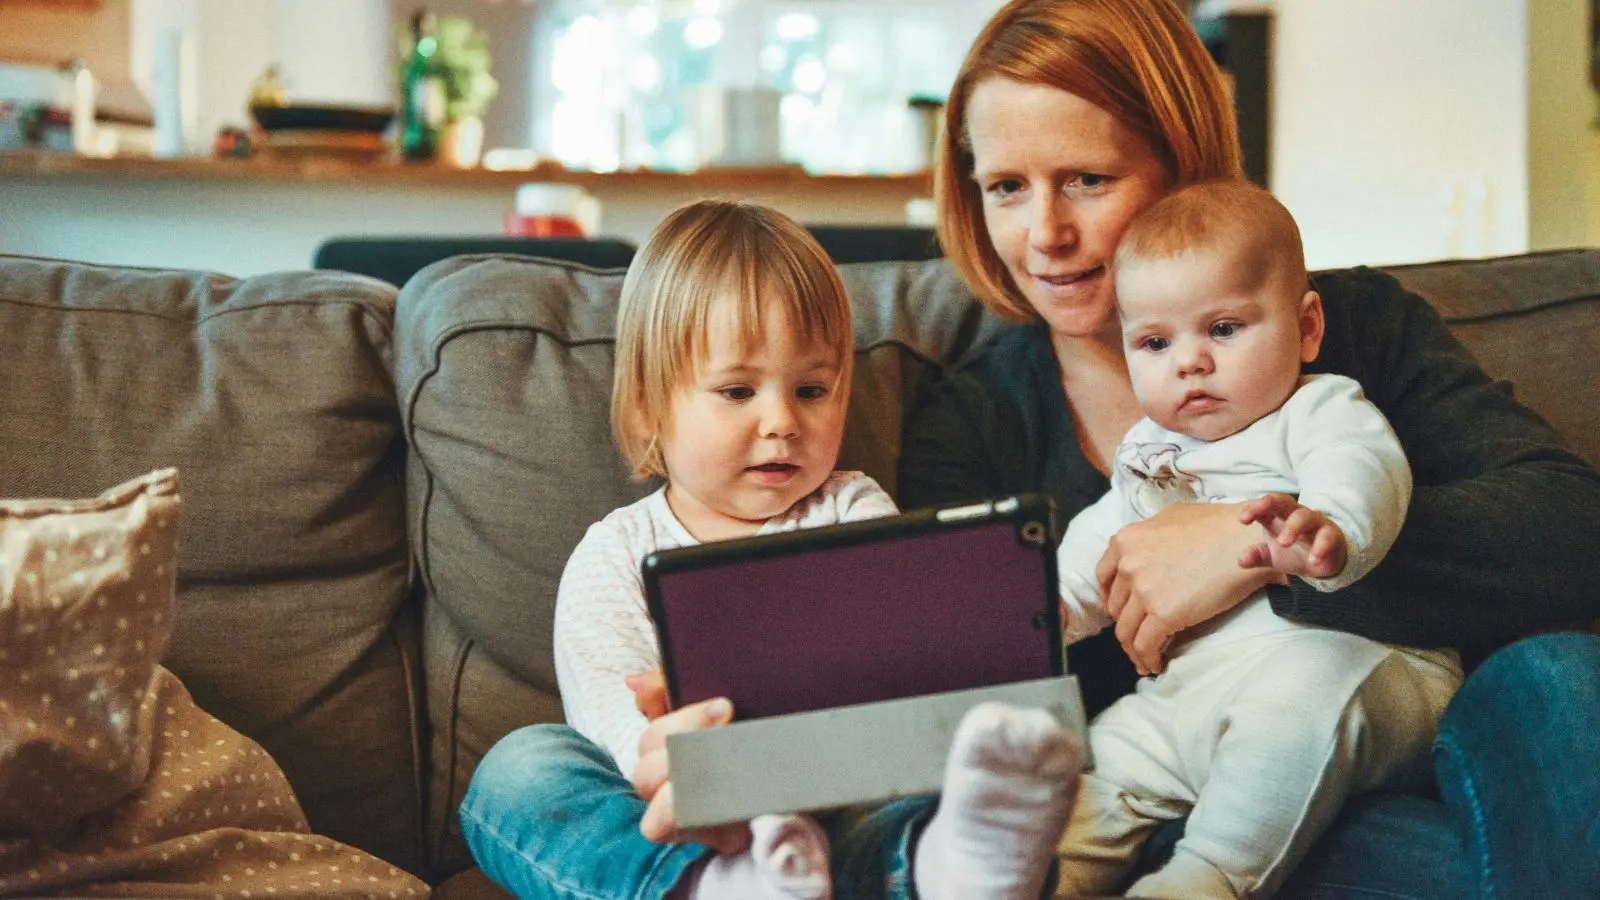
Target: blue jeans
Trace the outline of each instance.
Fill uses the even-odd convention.
[[[1570,633],[1547,635],[1517,643],[1488,658],[1446,711],[1433,751],[1441,792],[1462,832],[1473,888],[1483,900],[1600,897],[1600,635]]]
[[[499,741],[477,767],[459,813],[465,839],[486,875],[524,900],[657,900],[666,896],[693,864],[711,851],[695,843],[663,844],[646,840],[638,829],[646,806],[606,752],[565,726],[543,725],[522,728]],[[915,839],[936,805],[933,798],[907,798],[879,806],[837,811],[818,820],[829,836],[836,900],[912,900],[911,852]]]
[[[1285,900],[1425,900],[1479,897],[1483,900],[1600,897],[1600,635],[1554,634],[1523,640],[1493,655],[1468,679],[1441,721],[1433,753],[1442,800],[1391,793],[1354,798],[1278,895]],[[562,726],[536,726],[513,733],[496,745],[478,768],[460,812],[467,843],[488,876],[523,898],[654,900],[664,896],[692,863],[710,851],[696,844],[662,845],[646,841],[637,830],[645,806],[602,751]],[[824,818],[833,846],[837,900],[911,900],[911,848],[935,803],[922,798]],[[1159,831],[1144,856],[1155,864],[1180,831],[1173,826]]]

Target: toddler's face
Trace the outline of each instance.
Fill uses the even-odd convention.
[[[701,361],[692,380],[676,393],[659,440],[668,475],[668,500],[676,516],[697,539],[704,541],[751,534],[766,520],[781,513],[820,487],[835,467],[842,439],[846,409],[840,362],[833,348],[802,345],[777,311],[764,317],[755,346],[742,347],[731,302],[717,303],[710,314],[707,358]]]
[[[1115,281],[1123,328],[1124,347],[1134,390],[1146,414],[1167,429],[1209,442],[1234,434],[1280,406],[1296,389],[1302,363],[1316,358],[1322,330],[1320,297],[1278,274],[1243,271],[1227,253],[1197,252],[1172,258],[1132,260],[1118,267]]]

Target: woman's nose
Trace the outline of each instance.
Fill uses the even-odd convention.
[[[1078,230],[1072,208],[1067,200],[1059,196],[1046,194],[1036,198],[1030,211],[1029,240],[1031,248],[1040,253],[1051,254],[1070,248],[1077,243]]]

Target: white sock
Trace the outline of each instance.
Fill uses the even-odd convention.
[[[1068,731],[1047,712],[986,702],[968,711],[951,745],[939,808],[917,845],[913,879],[923,900],[1036,900],[1040,894],[1075,798],[1080,768],[1077,744]]]
[[[796,815],[765,815],[751,820],[752,844],[749,850],[738,855],[712,857],[690,877],[694,880],[673,893],[691,900],[832,900],[832,889],[827,838],[819,825],[811,817]]]

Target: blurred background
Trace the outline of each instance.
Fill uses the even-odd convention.
[[[0,252],[218,270],[236,274],[306,266],[325,241],[350,234],[513,236],[571,223],[582,236],[641,240],[665,210],[699,195],[748,196],[772,202],[809,224],[923,227],[929,222],[929,153],[951,80],[994,0],[0,0]],[[1188,4],[1194,24],[1234,82],[1252,177],[1277,193],[1301,221],[1312,265],[1383,264],[1600,243],[1600,140],[1596,136],[1594,0],[1204,0]],[[518,192],[525,183],[560,188]]]

